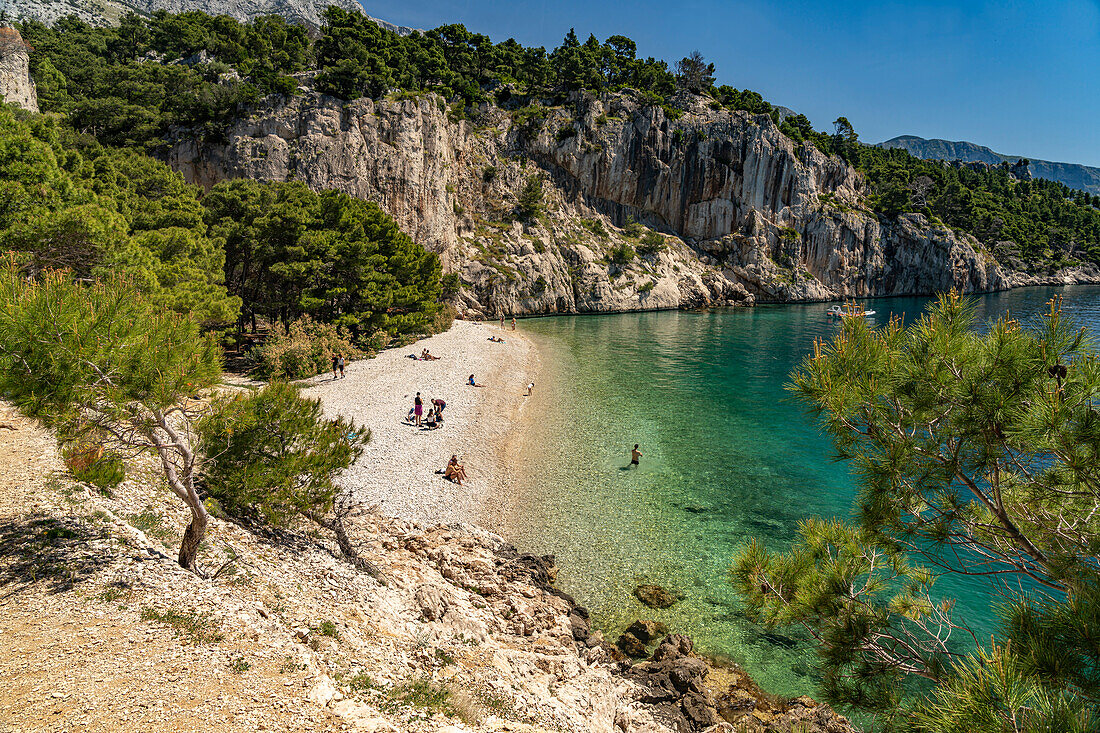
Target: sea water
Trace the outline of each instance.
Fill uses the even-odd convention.
[[[739,547],[754,537],[776,552],[789,548],[804,517],[850,517],[856,486],[847,464],[833,460],[831,443],[802,405],[784,388],[794,367],[810,352],[815,338],[831,338],[839,326],[825,317],[826,304],[772,306],[704,312],[667,312],[544,318],[521,321],[521,330],[533,335],[549,365],[537,389],[539,419],[525,460],[528,478],[521,490],[520,507],[502,530],[524,548],[557,555],[560,587],[589,608],[596,626],[612,639],[637,618],[655,618],[692,637],[701,652],[741,663],[767,691],[782,695],[814,694],[813,643],[795,628],[770,632],[746,619],[728,579],[730,564]],[[1024,322],[1038,318],[1053,295],[1063,296],[1065,310],[1100,333],[1100,287],[1079,286],[1063,288],[1031,288],[977,298],[982,320],[1009,313]],[[985,639],[994,628],[989,591],[968,579],[944,578],[936,583],[937,593],[958,599],[957,612]],[[912,323],[930,301],[927,297],[860,301],[882,325],[895,313]],[[642,606],[631,593],[639,583],[659,583],[683,598],[672,608],[657,611]],[[636,442],[643,457],[639,467],[630,467],[630,450]]]

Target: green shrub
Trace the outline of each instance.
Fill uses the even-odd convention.
[[[648,230],[642,238],[637,251],[644,256],[649,256],[657,253],[665,249],[666,245],[664,237],[656,231]]]
[[[270,379],[299,379],[322,373],[330,368],[332,355],[340,352],[348,359],[357,354],[357,350],[342,329],[335,325],[315,321],[306,314],[290,324],[288,334],[277,332],[266,340],[262,347],[257,350],[256,359],[259,373]]]
[[[536,173],[527,177],[523,188],[518,195],[516,213],[522,220],[530,221],[536,218],[541,212],[543,208],[543,184],[542,177]]]
[[[364,340],[364,344],[367,350],[373,353],[376,353],[388,347],[392,340],[392,336],[387,332],[383,330],[377,330]]]
[[[639,287],[637,292],[640,294],[649,292],[653,290],[655,286],[655,281],[650,280],[645,283]]]
[[[404,707],[410,707],[447,714],[452,712],[448,703],[450,692],[444,687],[437,685],[428,679],[417,679],[398,686],[388,693],[388,704],[384,706],[392,711]]]
[[[636,256],[635,250],[630,246],[624,243],[622,243],[612,248],[610,254],[610,258],[613,263],[620,265],[625,265],[632,261]]]
[[[183,638],[195,644],[212,644],[224,640],[224,635],[212,620],[202,615],[174,610],[162,611],[150,607],[146,607],[141,610],[140,617],[143,621],[151,621],[172,627],[178,637]]]
[[[490,165],[484,168],[482,174],[483,181],[488,184],[496,179],[498,172],[497,167]]]
[[[601,219],[581,219],[579,223],[586,229],[595,235],[602,239],[608,239],[610,236]]]
[[[371,433],[342,418],[324,420],[320,400],[303,399],[296,386],[276,381],[258,392],[215,397],[210,412],[196,424],[201,452],[207,457],[202,485],[208,495],[216,499],[225,511],[236,516],[258,515],[269,524],[284,525],[297,516],[315,517],[324,515],[332,509],[337,490],[334,477],[358,458]]]
[[[623,227],[623,231],[626,236],[633,238],[638,238],[645,232],[645,228],[632,218],[628,218]]]
[[[67,447],[63,453],[66,465],[77,480],[91,484],[107,494],[125,479],[125,464],[121,456],[110,452],[105,452],[102,445],[80,443]]]
[[[460,292],[462,283],[460,277],[457,273],[450,273],[442,276],[442,293],[444,297],[452,297]]]
[[[556,140],[560,143],[571,138],[576,136],[578,132],[571,122],[570,124],[564,125],[558,130],[555,136]]]

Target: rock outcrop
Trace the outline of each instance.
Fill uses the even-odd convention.
[[[281,15],[289,20],[303,23],[314,28],[321,27],[321,12],[329,5],[335,5],[349,11],[364,12],[361,4],[354,0],[54,0],[8,0],[6,7],[7,17],[17,20],[37,20],[49,24],[68,15],[75,15],[82,20],[94,25],[116,25],[124,15],[131,12],[146,16],[159,9],[174,13],[197,10],[213,15],[228,15],[242,21],[265,15]],[[384,24],[392,29],[410,31]]]
[[[8,26],[0,26],[0,96],[5,104],[13,104],[33,112],[38,112],[37,93],[29,72],[29,58],[26,46],[18,31]]]
[[[629,91],[600,98],[578,94],[562,107],[507,107],[507,90],[496,91],[506,106],[484,105],[468,119],[435,95],[398,94],[381,99],[346,102],[312,92],[309,75],[301,75],[299,96],[270,98],[228,129],[224,141],[201,142],[178,130],[167,159],[191,181],[208,187],[224,179],[300,180],[317,189],[333,188],[377,202],[417,241],[442,255],[445,267],[463,278],[463,308],[482,315],[596,312],[920,294],[955,288],[971,293],[1005,289],[1016,282],[974,238],[953,233],[913,213],[886,223],[866,208],[867,192],[863,177],[839,159],[787,139],[768,116],[709,108],[699,97],[676,100],[684,112],[674,120],[663,108],[640,106]],[[518,194],[532,175],[545,181],[541,213],[524,221],[517,214]]]

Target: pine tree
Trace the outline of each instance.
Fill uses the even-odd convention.
[[[1100,367],[1091,336],[1062,315],[1055,300],[1041,324],[1029,329],[1006,317],[979,332],[973,305],[955,294],[943,296],[918,323],[904,329],[897,320],[877,330],[860,318],[847,318],[832,344],[819,344],[793,375],[791,388],[820,417],[841,458],[851,462],[861,487],[852,523],[812,519],[802,523],[799,540],[789,553],[777,555],[752,542],[735,560],[734,579],[752,618],[771,625],[802,624],[819,642],[824,694],[833,702],[882,713],[896,726],[921,731],[1095,730],[1100,694],[1100,419],[1096,410]],[[983,577],[1000,593],[998,642],[983,647],[948,599],[936,595],[933,582],[943,575]],[[917,697],[907,679],[923,678],[929,693]]]
[[[214,384],[220,376],[220,352],[193,318],[161,310],[127,282],[118,279],[87,285],[75,282],[67,272],[48,271],[38,280],[29,280],[11,263],[0,272],[0,389],[27,414],[41,417],[58,428],[59,436],[123,453],[150,451],[159,458],[171,491],[186,504],[192,515],[179,549],[179,565],[197,572],[196,557],[209,517],[195,485],[198,456],[191,442],[191,425],[198,413],[195,393]]]

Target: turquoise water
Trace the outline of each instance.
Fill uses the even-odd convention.
[[[702,313],[668,312],[523,320],[521,330],[534,335],[549,362],[534,404],[540,415],[535,444],[527,458],[532,479],[520,494],[520,511],[503,531],[525,547],[558,556],[559,585],[590,609],[597,626],[613,637],[636,618],[656,618],[693,637],[699,650],[743,664],[765,689],[781,695],[814,694],[812,646],[795,629],[769,635],[744,617],[728,581],[729,564],[738,547],[754,536],[776,551],[786,548],[794,538],[799,520],[809,516],[849,516],[856,489],[846,465],[832,460],[829,441],[783,387],[791,371],[811,348],[815,337],[830,337],[838,327],[824,318],[825,304],[769,306]],[[984,319],[1010,311],[1023,322],[1036,317],[1055,293],[1064,296],[1066,310],[1100,331],[1100,287],[1034,288],[981,297],[978,308]],[[958,612],[988,635],[989,594],[974,584],[946,578],[936,585],[941,594],[959,598]],[[641,606],[631,594],[640,582],[656,582],[684,596],[673,608],[657,612]],[[892,312],[914,321],[929,300],[913,298],[865,301],[878,323],[885,323]],[[640,468],[628,468],[630,449],[637,442],[643,455]]]

